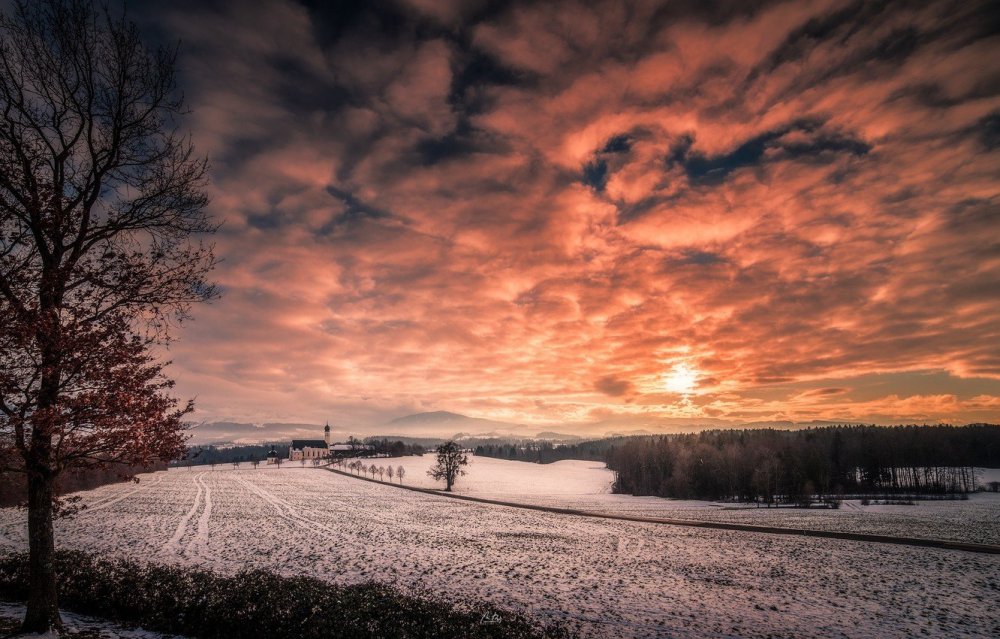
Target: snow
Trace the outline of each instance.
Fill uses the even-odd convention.
[[[60,546],[101,554],[206,567],[228,574],[253,566],[289,575],[307,574],[338,583],[379,580],[416,593],[429,592],[453,598],[486,600],[545,619],[569,621],[588,637],[812,636],[897,637],[924,634],[954,637],[987,637],[1000,635],[1000,615],[993,603],[1000,585],[1000,556],[829,539],[806,538],[595,519],[454,500],[363,481],[314,468],[182,469],[144,475],[139,485],[118,484],[80,494],[94,508],[56,524]],[[538,466],[477,458],[456,486],[456,491],[520,491],[523,499],[651,504],[666,501],[620,497],[603,492],[606,472],[587,461]],[[0,509],[0,549],[26,549],[24,511]],[[433,460],[428,456],[406,459],[406,483],[415,483]],[[961,514],[979,507],[975,502],[957,502]],[[695,510],[726,512],[707,504]]]
[[[83,632],[98,633],[102,638],[111,639],[184,639],[183,637],[153,632],[140,629],[131,629],[109,622],[82,615],[61,611],[60,613],[66,630],[72,632]],[[23,618],[26,608],[20,604],[0,602],[0,617],[15,619]],[[60,636],[54,633],[37,634],[17,634],[18,639],[56,639]]]
[[[462,467],[466,474],[458,478],[453,490],[459,493],[483,497],[510,496],[529,496],[556,497],[610,494],[614,475],[602,462],[567,460],[546,464],[540,464],[468,455],[469,465]],[[418,456],[366,459],[359,460],[366,465],[404,467],[406,472],[402,483],[412,486],[443,489],[445,482],[432,479],[426,472],[435,464],[435,454]]]
[[[1000,468],[976,468],[976,475],[979,485],[984,486],[989,483],[1000,481]]]
[[[974,493],[969,500],[942,500],[918,501],[913,505],[862,505],[860,500],[846,500],[839,509],[759,508],[753,505],[610,494],[614,475],[603,463],[573,460],[542,464],[470,456],[465,475],[457,479],[453,492],[476,497],[612,514],[694,520],[870,534],[892,535],[1000,545],[1000,493]],[[443,482],[428,477],[427,470],[434,464],[434,456],[429,454],[392,459],[362,460],[366,464],[402,466],[406,469],[404,485],[443,489]],[[977,469],[981,484],[1000,476],[1000,469]]]

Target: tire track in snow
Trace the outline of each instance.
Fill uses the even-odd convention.
[[[196,532],[186,549],[186,553],[190,559],[194,556],[208,557],[209,525],[212,509],[212,505],[211,490],[203,475],[198,478],[201,485],[204,490],[203,494],[203,507],[197,523]]]
[[[182,556],[179,546],[181,540],[187,530],[188,524],[193,516],[196,514],[200,506],[202,494],[202,484],[200,480],[204,472],[194,477],[193,482],[197,488],[197,490],[192,507],[182,518],[171,538],[161,548],[161,554]]]
[[[304,517],[298,513],[293,505],[271,493],[262,487],[240,477],[235,478],[248,490],[259,497],[264,501],[282,512],[284,516],[293,521],[306,530],[313,533],[325,533],[334,537],[339,537],[341,532],[323,524]]]
[[[154,480],[145,484],[141,482],[132,489],[124,493],[113,492],[111,495],[101,497],[91,502],[83,504],[83,508],[77,514],[83,516],[91,512],[104,509],[120,502],[134,495],[145,488],[155,486],[164,480],[162,473]],[[20,527],[26,527],[27,523],[26,519],[0,524],[0,532],[7,534]],[[113,484],[109,486],[119,487]]]
[[[84,514],[109,507],[122,501],[134,495],[145,488],[154,486],[162,481],[162,475],[148,484],[139,483],[131,490],[121,495],[113,496],[100,500],[93,504],[86,504],[84,509],[80,512]]]

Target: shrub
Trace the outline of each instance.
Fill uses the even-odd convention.
[[[265,639],[358,638],[484,638],[497,639],[567,637],[571,634],[561,626],[540,627],[523,615],[484,604],[458,605],[431,598],[405,595],[388,586],[375,583],[340,586],[309,577],[283,577],[258,569],[227,576],[190,568],[115,560],[96,559],[81,552],[59,551],[56,556],[60,605],[67,610],[142,626],[146,629],[204,639]],[[27,597],[27,557],[23,554],[0,554],[0,598],[23,600]]]

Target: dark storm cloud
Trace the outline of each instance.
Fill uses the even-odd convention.
[[[692,182],[704,184],[718,184],[733,172],[741,168],[757,166],[767,162],[795,161],[830,161],[835,154],[863,155],[871,151],[871,146],[862,141],[848,135],[823,130],[822,123],[812,121],[800,121],[781,128],[763,133],[743,142],[729,152],[712,157],[691,150],[694,140],[688,137],[672,149],[667,158],[667,169],[679,164]],[[790,136],[797,133],[802,135]]]
[[[627,380],[610,377],[605,377],[598,379],[595,383],[595,388],[599,391],[607,395],[614,397],[618,397],[626,395],[634,391],[633,385]]]

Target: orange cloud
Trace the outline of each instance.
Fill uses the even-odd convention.
[[[1000,260],[997,256],[1000,101],[988,65],[994,45],[978,28],[988,3],[970,2],[943,15],[940,5],[910,8],[838,2],[734,3],[699,9],[653,3],[516,4],[506,9],[410,2],[390,18],[371,8],[349,15],[272,0],[249,9],[192,7],[184,14],[157,14],[184,42],[182,59],[195,139],[214,158],[213,212],[227,222],[218,238],[224,298],[199,313],[171,354],[180,391],[197,397],[202,418],[369,424],[411,411],[441,408],[525,423],[578,423],[619,416],[658,419],[1000,420]],[[944,375],[937,390],[885,389],[879,380],[930,371]],[[698,372],[691,393],[669,393],[659,380],[682,361]]]

